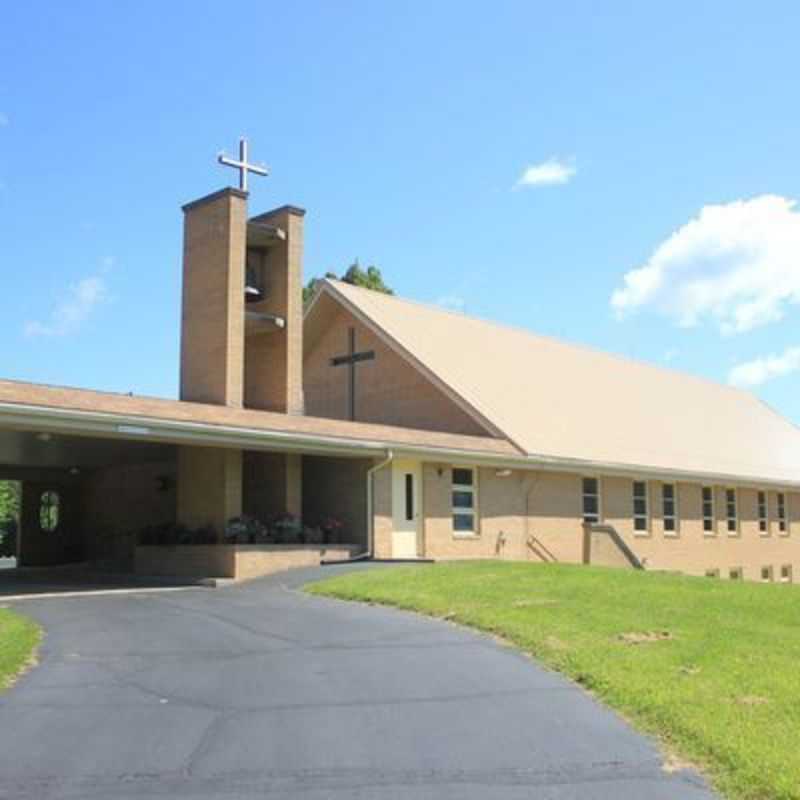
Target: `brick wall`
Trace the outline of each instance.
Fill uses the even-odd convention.
[[[344,526],[340,537],[340,541],[366,546],[366,474],[372,462],[366,459],[334,458],[303,456],[303,518],[306,524],[316,525],[323,515],[332,515],[340,519]]]
[[[423,469],[423,556],[439,559],[460,558],[505,558],[517,560],[555,560],[571,563],[582,562],[581,475],[514,470],[509,477],[500,477],[494,469],[478,469],[478,501],[479,523],[477,536],[454,535],[451,520],[451,471],[447,464],[424,464]],[[800,493],[786,492],[788,522],[785,535],[778,530],[776,494],[769,491],[770,521],[766,535],[758,531],[757,488],[738,489],[739,527],[733,536],[726,529],[724,487],[714,487],[716,520],[713,536],[703,531],[701,484],[677,483],[678,530],[674,534],[664,529],[660,482],[648,482],[650,525],[645,535],[634,531],[632,516],[632,479],[607,476],[600,481],[602,522],[612,526],[649,569],[675,570],[702,576],[710,569],[719,569],[725,578],[732,567],[743,567],[746,579],[760,580],[761,567],[772,566],[777,581],[782,564],[792,564],[794,576],[800,575]],[[387,524],[382,521],[386,552],[391,550],[391,513]],[[601,545],[595,552],[594,562],[613,563],[613,555],[603,554]]]
[[[348,366],[330,366],[330,358],[348,352],[348,327],[356,328],[356,351],[375,350],[376,359],[356,364],[356,420],[360,421],[471,435],[485,435],[486,431],[464,411],[373,333],[342,309],[334,317],[330,325],[304,361],[305,412],[312,416],[339,419],[347,419]]]

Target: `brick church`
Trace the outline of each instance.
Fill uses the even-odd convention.
[[[184,205],[183,282],[179,400],[147,398],[0,380],[0,479],[20,480],[24,489],[17,560],[29,566],[78,561],[151,573],[247,577],[322,558],[438,559],[473,558],[576,562],[675,570],[697,575],[791,582],[800,567],[800,430],[748,393],[709,381],[334,281],[322,281],[307,308],[302,307],[304,210],[290,205],[250,216],[247,190],[227,188]],[[294,544],[259,541],[231,543],[230,520],[290,519],[307,532],[336,519],[323,538],[300,534]],[[206,531],[203,544],[142,542],[141,531],[170,528]]]

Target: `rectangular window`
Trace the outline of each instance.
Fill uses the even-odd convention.
[[[714,516],[714,498],[713,487],[705,486],[702,489],[702,500],[703,528],[704,532],[709,535],[713,535],[715,531]]]
[[[792,583],[792,565],[783,565],[781,568],[781,582],[788,583]]]
[[[663,524],[665,533],[677,533],[677,521],[676,488],[674,484],[662,484],[662,504]]]
[[[706,577],[715,578],[720,578],[720,570],[716,568],[706,569],[705,575]]]
[[[762,582],[772,582],[773,578],[773,570],[772,566],[764,566],[761,570],[761,578]]]
[[[647,495],[647,483],[644,481],[633,481],[633,515],[634,531],[641,533],[646,532],[649,527],[648,498]]]
[[[593,523],[598,523],[600,519],[600,509],[599,480],[596,478],[583,478],[582,483],[583,501],[582,499],[583,518],[584,522]]]
[[[732,580],[743,580],[743,569],[740,567],[732,567],[729,571],[729,578]]]
[[[766,492],[762,491],[758,491],[757,495],[758,515],[758,519],[759,531],[764,534],[768,534],[768,524],[767,501]]]
[[[405,517],[408,522],[414,519],[414,476],[410,473],[406,473],[405,478]]]
[[[785,498],[785,494],[781,492],[778,492],[776,497],[777,501],[777,514],[779,531],[782,533],[787,533],[787,520]]]
[[[475,481],[475,471],[471,468],[452,468],[452,488],[451,497],[453,529],[455,533],[463,535],[475,535],[477,531],[476,519],[477,507],[477,501]]]
[[[727,529],[730,535],[735,535],[738,531],[737,498],[735,489],[725,489],[726,507]]]

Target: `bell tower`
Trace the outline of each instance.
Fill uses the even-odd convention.
[[[266,169],[248,164],[246,142],[241,141],[239,161],[220,156],[219,162],[240,169],[239,188],[226,188],[184,205],[183,282],[181,327],[180,400],[239,408],[249,408],[288,414],[303,414],[302,375],[303,336],[302,303],[303,209],[286,205],[248,220],[247,172],[266,174]],[[178,461],[178,520],[191,527],[211,524],[221,533],[228,519],[253,509],[269,491],[280,486],[277,511],[289,511],[299,516],[301,508],[301,464],[300,455],[251,453],[244,460],[242,451],[181,446]],[[247,488],[243,504],[243,483]]]

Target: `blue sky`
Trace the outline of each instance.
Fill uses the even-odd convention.
[[[174,397],[177,385],[182,204],[236,180],[214,162],[219,149],[234,153],[238,135],[249,136],[253,158],[270,164],[272,177],[253,180],[250,209],[254,213],[289,202],[307,208],[306,276],[344,269],[356,256],[364,264],[376,263],[398,293],[749,388],[800,424],[800,207],[796,58],[800,8],[794,3],[465,3],[429,3],[6,3],[0,40],[0,307],[3,341],[0,376]]]

